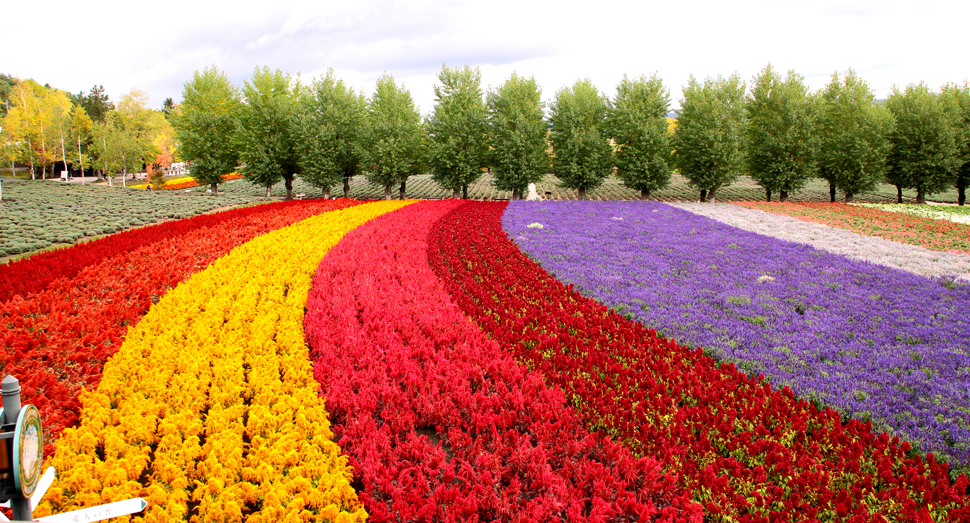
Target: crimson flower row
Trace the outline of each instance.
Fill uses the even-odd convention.
[[[701,521],[700,507],[688,500],[673,477],[662,474],[654,458],[635,459],[627,450],[601,435],[588,433],[558,390],[547,388],[538,374],[527,372],[462,315],[432,271],[426,257],[429,229],[457,203],[453,201],[418,203],[376,219],[349,233],[324,259],[315,276],[305,319],[306,337],[337,440],[354,467],[356,490],[372,520],[421,521]]]
[[[486,332],[519,361],[542,374],[550,383],[562,389],[587,423],[631,447],[637,455],[653,457],[680,475],[681,481],[712,520],[753,522],[818,520],[877,521],[970,521],[968,482],[964,475],[951,483],[946,464],[913,453],[908,443],[871,431],[871,426],[852,419],[844,425],[838,413],[796,399],[789,389],[775,390],[762,379],[751,379],[731,364],[719,364],[700,350],[688,350],[562,285],[518,250],[501,229],[504,204],[476,202],[455,208],[431,231],[429,261],[457,304]]]

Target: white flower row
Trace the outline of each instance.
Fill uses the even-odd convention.
[[[970,256],[958,253],[935,251],[878,237],[862,235],[854,232],[758,210],[749,209],[732,204],[688,203],[670,203],[670,205],[752,232],[786,240],[811,245],[819,249],[860,260],[900,269],[916,274],[931,277],[951,277],[970,283]]]

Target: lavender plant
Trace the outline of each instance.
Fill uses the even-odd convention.
[[[661,203],[645,202],[512,202],[503,219],[504,229],[525,252],[563,282],[573,283],[580,292],[680,343],[703,348],[751,375],[763,374],[776,387],[788,386],[803,398],[836,408],[846,415],[872,422],[875,431],[888,431],[912,442],[921,452],[932,452],[960,471],[970,467],[970,353],[970,286],[950,279],[933,279],[862,261],[855,261],[805,245],[748,232]]]

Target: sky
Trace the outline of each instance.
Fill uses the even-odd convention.
[[[2,9],[0,72],[77,93],[101,84],[113,102],[132,89],[144,90],[157,109],[168,96],[179,102],[183,86],[196,71],[215,65],[240,87],[257,66],[283,70],[308,84],[332,67],[337,77],[369,97],[380,74],[389,73],[408,89],[423,115],[431,112],[434,102],[433,88],[442,65],[479,67],[484,90],[501,85],[513,72],[536,79],[547,102],[580,78],[589,78],[604,95],[612,97],[623,76],[658,75],[670,91],[672,108],[677,106],[691,74],[699,79],[736,74],[749,83],[770,62],[775,69],[799,73],[813,91],[825,86],[833,72],[854,69],[882,99],[894,88],[925,81],[933,90],[948,82],[964,82],[970,75],[965,24],[970,18],[970,1],[775,0],[747,1],[535,2],[524,0],[382,2],[366,0],[284,0],[220,2],[201,0],[49,1],[39,7],[33,2],[10,2]]]

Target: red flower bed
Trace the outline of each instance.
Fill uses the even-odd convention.
[[[861,234],[881,237],[894,241],[920,246],[930,250],[946,251],[970,254],[970,225],[922,217],[906,213],[891,212],[860,206],[837,203],[803,203],[733,202],[743,207],[765,211],[848,230]]]
[[[170,224],[183,232],[182,236],[160,240],[135,249],[123,250],[118,246],[130,246],[124,240],[117,246],[105,241],[101,254],[116,248],[122,252],[104,258],[98,263],[88,265],[72,278],[58,278],[42,291],[31,294],[25,299],[19,296],[0,304],[0,344],[5,348],[0,357],[0,375],[14,374],[20,380],[24,402],[39,407],[45,426],[45,454],[49,455],[54,441],[61,431],[77,422],[80,407],[79,392],[97,386],[105,360],[116,352],[130,325],[134,325],[166,291],[234,248],[257,236],[320,213],[357,204],[349,200],[332,200],[265,207],[199,225],[186,232],[178,221]],[[62,258],[70,259],[70,248],[62,251]]]
[[[586,431],[559,391],[547,388],[539,375],[527,372],[462,315],[428,265],[426,254],[429,229],[456,201],[418,203],[376,219],[348,234],[324,259],[315,276],[304,325],[316,376],[327,402],[335,437],[353,465],[357,493],[373,521],[700,521],[700,507],[690,502],[673,477],[661,475],[658,462],[648,458],[635,459],[627,450],[598,435]]]
[[[266,204],[201,215],[185,219],[161,223],[114,234],[92,241],[76,244],[71,247],[44,252],[4,265],[0,265],[0,302],[6,301],[17,295],[24,296],[44,289],[57,278],[71,278],[86,267],[100,262],[106,258],[166,239],[178,237],[201,227],[213,227],[228,221],[264,213],[271,213],[295,205],[300,205],[299,200]]]
[[[682,483],[704,507],[711,520],[763,522],[774,521],[970,521],[968,482],[964,475],[951,484],[946,464],[911,453],[909,444],[871,431],[871,426],[852,419],[844,425],[838,414],[796,399],[788,389],[775,390],[767,383],[747,377],[732,365],[719,364],[700,350],[688,350],[582,296],[557,281],[519,251],[500,228],[504,204],[473,202],[455,209],[434,226],[429,242],[429,261],[458,305],[510,354],[563,390],[588,423],[630,446],[637,455],[654,457],[680,476]]]

